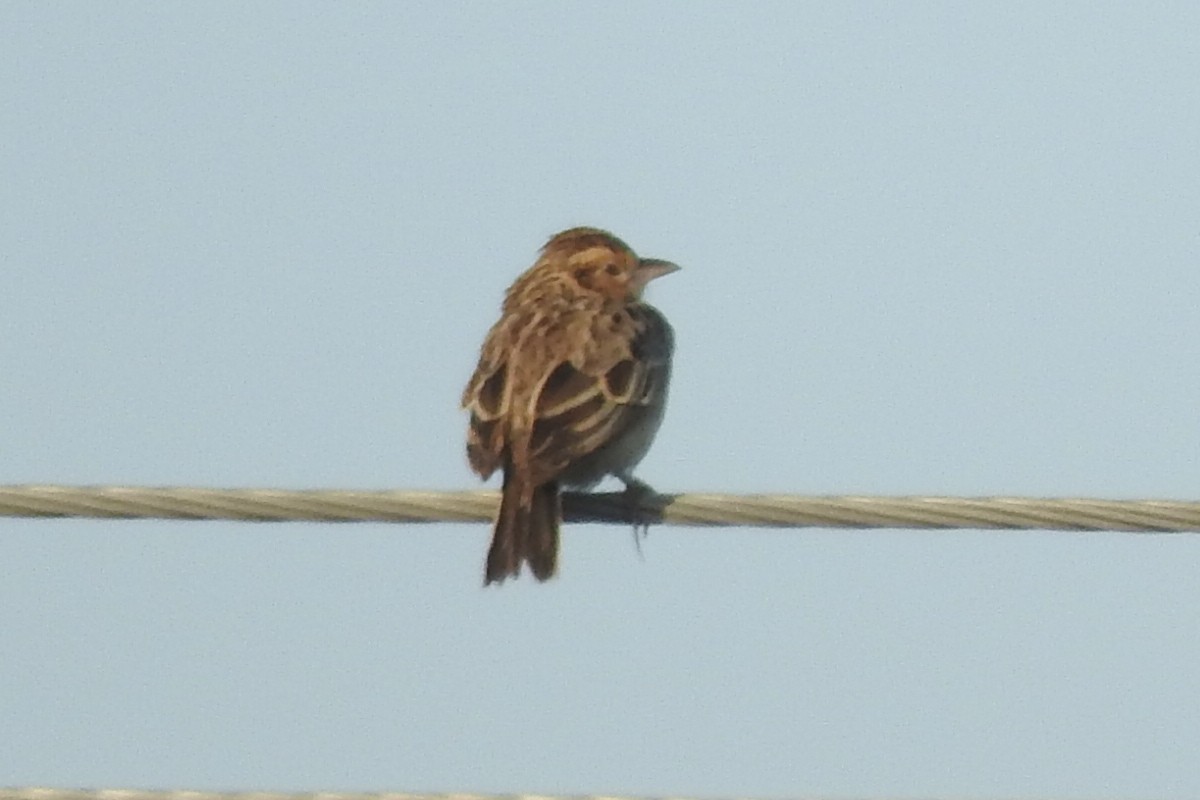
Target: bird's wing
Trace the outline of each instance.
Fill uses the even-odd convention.
[[[461,402],[462,407],[470,412],[467,440],[467,456],[471,467],[485,480],[502,465],[506,436],[505,418],[509,415],[510,399],[510,383],[508,379],[514,347],[521,320],[513,316],[504,316],[493,327],[485,340],[477,367],[464,391]]]
[[[671,328],[662,315],[650,306],[638,304],[591,316],[588,337],[552,366],[538,388],[528,448],[532,475],[553,479],[575,461],[613,441],[650,406],[665,402],[673,343]]]
[[[572,462],[600,448],[621,434],[646,406],[665,402],[673,343],[673,331],[659,312],[646,304],[561,316],[552,321],[535,315],[511,314],[500,320],[486,339],[478,366],[463,395],[462,405],[471,412],[467,450],[471,467],[485,479],[508,460],[519,469],[523,483],[531,487],[557,478]]]

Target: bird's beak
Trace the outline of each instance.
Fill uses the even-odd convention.
[[[637,287],[642,288],[653,279],[678,271],[680,267],[672,262],[656,259],[641,259],[639,265],[634,274],[634,282]]]

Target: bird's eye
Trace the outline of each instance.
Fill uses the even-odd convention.
[[[614,263],[608,263],[604,268],[606,273],[611,276],[616,276],[619,272],[618,266]]]

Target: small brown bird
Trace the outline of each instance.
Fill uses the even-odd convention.
[[[661,313],[640,299],[647,282],[678,269],[672,262],[639,258],[626,243],[606,231],[581,226],[560,233],[549,239],[536,263],[508,288],[500,317],[485,339],[477,367],[463,394],[462,405],[471,412],[466,451],[471,467],[485,480],[498,469],[503,470],[502,498],[487,559],[484,585],[518,575],[524,560],[540,582],[549,579],[556,571],[560,518],[560,486],[589,487],[608,474],[618,476],[630,489],[645,490],[645,486],[632,477],[632,470],[646,454],[659,427],[666,403],[674,332]]]

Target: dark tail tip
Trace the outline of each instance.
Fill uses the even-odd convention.
[[[556,573],[559,536],[559,521],[561,517],[559,489],[555,481],[536,487],[529,505],[522,505],[520,489],[515,481],[509,481],[510,471],[506,471],[501,501],[487,558],[484,586],[501,582],[510,577],[518,577],[522,560],[528,562],[535,577],[540,581],[546,581]]]
[[[559,528],[561,516],[559,489],[557,483],[551,482],[538,487],[535,491],[528,517],[528,535],[524,555],[535,577],[540,581],[545,581],[553,577],[556,572],[559,544]]]

